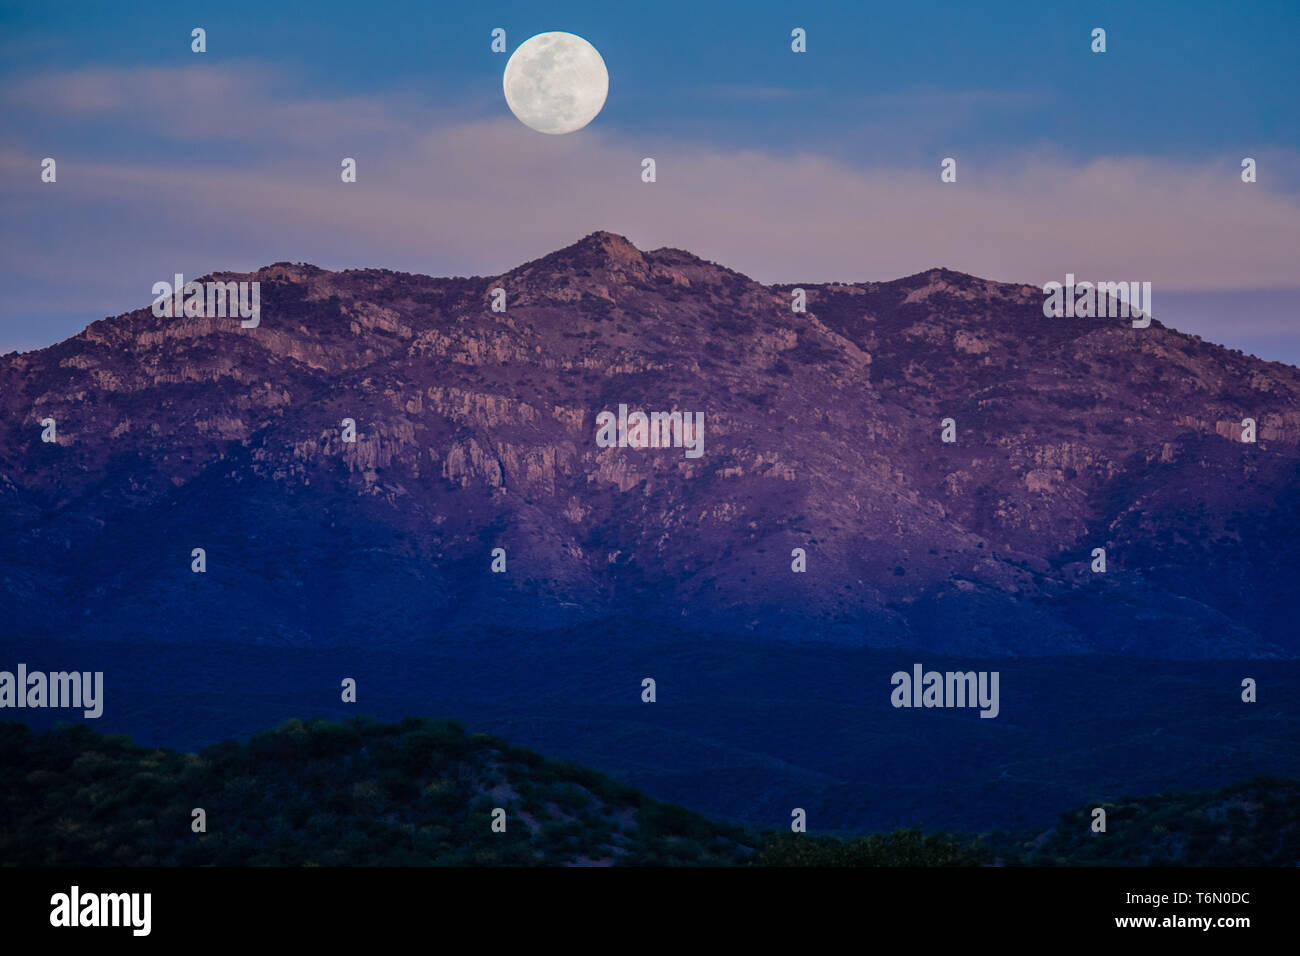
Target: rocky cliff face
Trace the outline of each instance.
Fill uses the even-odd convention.
[[[0,569],[10,627],[16,633],[322,643],[437,640],[505,623],[553,626],[602,617],[775,638],[1012,655],[1100,652],[1159,657],[1293,656],[1300,648],[1290,617],[1300,517],[1300,369],[1247,357],[1159,325],[1134,330],[1126,319],[1044,319],[1041,290],[937,270],[886,283],[806,285],[807,312],[791,312],[792,286],[770,287],[676,249],[641,252],[621,237],[602,232],[498,277],[441,279],[373,270],[333,273],[287,262],[219,280],[261,282],[261,325],[245,330],[235,318],[155,318],[148,308],[100,321],[58,346],[1,358]],[[704,412],[704,455],[692,459],[680,448],[598,447],[597,414],[634,410]],[[1243,418],[1258,422],[1258,442],[1240,441]],[[207,573],[190,572],[195,547],[207,550]],[[807,573],[791,572],[793,548],[806,549]],[[489,570],[495,547],[506,549],[506,573]],[[1106,549],[1106,573],[1090,570],[1093,548]],[[942,419],[955,420],[956,442],[940,441]],[[492,288],[505,289],[506,312],[492,312]],[[55,419],[57,442],[40,440],[44,419]],[[356,442],[343,442],[342,419],[356,420]]]

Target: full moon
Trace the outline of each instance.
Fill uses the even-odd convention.
[[[548,32],[533,36],[521,44],[509,58],[504,72],[503,85],[507,105],[519,120],[534,130],[549,134],[569,133],[585,127],[602,110],[608,91],[608,73],[604,62],[597,50],[583,38],[564,32]]]

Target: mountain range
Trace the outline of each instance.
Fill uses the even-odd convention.
[[[248,274],[215,273],[205,280],[260,282],[262,319],[255,329],[224,317],[157,318],[148,307],[99,321],[57,346],[1,357],[0,568],[10,631],[17,635],[180,641],[223,639],[304,646],[345,645],[368,633],[399,643],[518,624],[557,629],[613,618],[704,633],[915,652],[1012,656],[1099,654],[1176,659],[1295,657],[1300,643],[1289,615],[1300,528],[1300,370],[1235,352],[1153,322],[1137,329],[1126,319],[1044,318],[1042,290],[937,269],[890,282],[802,284],[807,311],[793,310],[794,286],[768,286],[676,248],[641,252],[623,237],[600,232],[499,276],[441,279],[372,269],[337,272],[281,262]],[[679,448],[599,447],[596,416],[620,409],[704,413],[703,455],[692,459]],[[206,573],[191,572],[193,548],[205,549]],[[1240,441],[1245,418],[1257,422],[1257,442]],[[504,574],[491,571],[495,548],[504,549]],[[56,421],[55,441],[41,441],[44,420]],[[1105,549],[1106,571],[1092,570],[1096,548]],[[344,442],[344,418],[355,421],[355,442]],[[800,548],[807,571],[791,571]]]
[[[889,282],[768,286],[678,249],[642,250],[606,232],[497,276],[451,278],[278,263],[248,274],[214,273],[202,281],[259,283],[260,319],[155,316],[150,306],[99,321],[51,348],[0,357],[0,596],[0,671],[103,671],[103,732],[125,732],[146,745],[195,750],[299,718],[448,718],[597,769],[656,798],[756,829],[788,827],[792,808],[806,809],[811,832],[934,828],[971,832],[1048,826],[1063,807],[1130,794],[1225,787],[1260,774],[1299,777],[1300,638],[1290,619],[1300,527],[1300,370],[1231,351],[1152,321],[1044,317],[1044,291],[938,269]],[[1001,674],[999,710],[893,708],[891,675],[919,668]],[[702,450],[610,443],[599,422],[639,412],[703,415]],[[31,709],[1,713],[47,728],[69,712]]]

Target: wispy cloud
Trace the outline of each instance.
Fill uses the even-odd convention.
[[[166,141],[268,142],[276,148],[289,139],[300,149],[339,136],[401,133],[409,129],[413,104],[404,104],[405,116],[394,111],[404,105],[390,97],[324,97],[308,92],[290,71],[251,62],[216,67],[203,65],[183,68],[92,68],[33,76],[10,85],[3,93],[3,101],[18,126],[29,120],[106,123]]]
[[[252,69],[146,70],[90,71],[19,85],[5,95],[8,110],[22,112],[40,103],[46,122],[71,127],[91,116],[118,125],[122,138],[101,154],[86,148],[67,154],[56,186],[40,184],[37,166],[46,146],[23,138],[0,154],[0,199],[14,212],[0,228],[8,326],[98,294],[102,312],[139,306],[159,276],[253,267],[278,259],[309,260],[326,267],[381,266],[413,271],[493,274],[601,228],[623,233],[642,247],[684,247],[766,281],[811,281],[889,278],[941,265],[993,278],[1040,283],[1065,276],[1151,280],[1158,290],[1292,288],[1300,284],[1295,250],[1300,248],[1300,200],[1260,184],[1240,183],[1236,156],[1198,165],[1125,154],[1081,165],[1058,153],[1039,151],[989,163],[960,156],[957,184],[941,184],[938,167],[864,166],[808,151],[792,155],[717,148],[706,142],[661,142],[650,148],[594,126],[566,137],[541,137],[509,118],[464,120],[452,104],[432,110],[391,96],[335,100],[305,95],[282,73]],[[179,161],[158,154],[159,144],[193,135],[213,145],[256,144],[237,164],[220,148]],[[639,164],[648,151],[658,163],[658,183],[642,184]],[[339,182],[341,157],[358,159],[359,183]]]
[[[844,133],[850,149],[853,143],[900,143],[905,140],[943,142],[992,123],[1031,118],[1054,105],[1054,96],[1048,92],[980,89],[952,90],[930,87],[877,92],[825,86],[784,87],[755,84],[717,84],[702,89],[699,95],[739,107],[780,109],[789,118],[793,109],[828,113],[844,118]]]

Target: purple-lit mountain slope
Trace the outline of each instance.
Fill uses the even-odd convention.
[[[503,625],[553,628],[597,618],[781,639],[998,655],[1100,653],[1173,658],[1295,656],[1300,644],[1291,609],[1300,538],[1300,370],[1240,354],[1161,326],[1135,330],[1127,319],[1044,319],[1042,291],[938,269],[889,282],[806,286],[807,312],[791,312],[791,286],[771,287],[677,249],[643,252],[612,233],[600,233],[497,277],[445,279],[375,270],[332,272],[284,262],[222,280],[261,282],[261,325],[245,330],[236,318],[155,318],[149,308],[102,320],[57,346],[0,358],[4,440],[0,447],[0,575],[11,634],[344,644],[356,641],[421,641]],[[597,447],[596,414],[634,410],[704,412],[704,451]],[[1239,441],[1243,418],[1258,421],[1258,442]],[[189,570],[194,547],[207,550],[207,574]],[[792,548],[806,549],[807,573],[792,573]],[[505,288],[507,311],[492,312],[490,289]],[[957,442],[940,442],[943,418],[956,420]],[[1107,572],[1089,570],[1095,547],[1106,548]],[[56,419],[57,443],[41,442],[44,418]],[[506,573],[490,572],[495,547],[507,552]],[[341,441],[342,419],[356,420],[357,442]]]

